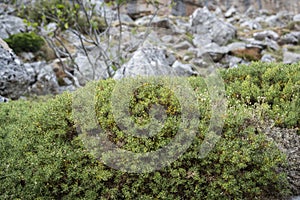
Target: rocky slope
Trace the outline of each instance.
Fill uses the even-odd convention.
[[[165,13],[181,16],[188,16],[192,14],[197,8],[205,6],[213,10],[217,9],[218,7],[223,10],[227,10],[232,7],[237,8],[241,12],[246,12],[249,8],[253,8],[259,10],[266,10],[270,11],[274,13],[285,10],[291,13],[296,14],[300,12],[300,2],[297,0],[291,0],[287,1],[283,0],[177,0],[173,1],[174,6],[172,7],[168,6],[171,4],[172,0],[159,0],[160,6],[160,13]],[[147,0],[136,0],[131,2],[123,9],[125,13],[126,11],[130,16],[135,17],[140,16],[146,13],[151,13],[156,8],[153,6],[147,6]]]

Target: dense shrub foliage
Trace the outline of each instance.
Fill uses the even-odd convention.
[[[274,119],[279,126],[299,127],[299,94],[299,65],[276,65],[255,63],[251,66],[221,72],[225,82],[229,103],[222,135],[215,147],[205,158],[198,158],[198,151],[207,130],[211,114],[210,101],[204,80],[199,77],[189,78],[189,83],[197,94],[200,117],[199,129],[193,143],[180,158],[165,168],[150,173],[138,174],[131,174],[109,168],[96,159],[85,147],[79,138],[72,113],[72,94],[66,93],[46,102],[13,101],[0,105],[0,199],[34,199],[38,198],[55,199],[74,199],[78,198],[93,199],[252,199],[284,195],[288,193],[287,187],[288,183],[285,174],[277,170],[279,165],[285,165],[285,157],[279,150],[264,134],[257,126],[265,120]],[[154,104],[160,104],[165,108],[167,117],[166,124],[160,133],[150,138],[137,138],[124,134],[114,120],[111,109],[110,97],[117,81],[111,80],[97,82],[95,107],[98,121],[110,140],[115,143],[121,148],[134,152],[143,152],[155,150],[167,144],[176,133],[180,116],[179,102],[171,91],[159,85],[146,84],[136,89],[130,100],[130,112],[135,123],[146,124],[149,120],[148,109]]]
[[[254,63],[250,66],[241,66],[235,69],[231,69],[227,71],[223,71],[223,77],[226,83],[227,91],[228,95],[232,101],[239,101],[240,103],[244,103],[249,106],[253,106],[257,103],[266,107],[265,111],[267,112],[269,117],[276,121],[277,125],[285,127],[300,127],[300,114],[299,110],[300,104],[300,64],[295,64],[291,65],[277,64],[269,63],[271,64]]]
[[[35,33],[33,32],[29,32],[27,33],[18,33],[10,36],[9,38],[5,39],[5,40],[8,44],[14,51],[15,53],[28,52],[36,52],[40,50],[41,48],[45,43],[44,39]]]

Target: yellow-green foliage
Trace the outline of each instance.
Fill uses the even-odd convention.
[[[9,38],[5,39],[5,40],[8,44],[14,51],[15,53],[26,52],[36,52],[40,50],[43,44],[44,46],[45,42],[43,38],[33,32],[28,32],[30,33],[18,33],[10,36]]]
[[[250,66],[241,66],[236,69],[231,69],[227,71],[224,71],[223,75],[226,82],[227,92],[230,98],[235,101],[237,100],[248,105],[263,104],[269,107],[266,111],[271,118],[274,119],[277,125],[291,128],[300,126],[300,114],[299,110],[300,104],[300,64],[295,64],[291,65],[277,64],[254,63]]]
[[[112,169],[106,166],[92,156],[79,139],[77,130],[72,114],[72,94],[66,93],[44,103],[40,102],[13,101],[0,105],[0,199],[34,199],[38,198],[55,199],[74,199],[78,198],[87,199],[258,199],[270,196],[279,196],[288,194],[286,173],[278,171],[278,167],[286,162],[284,155],[265,135],[257,126],[266,118],[274,118],[280,126],[299,127],[299,67],[295,65],[269,64],[255,63],[250,66],[246,66],[222,72],[225,83],[229,103],[222,135],[215,147],[205,158],[199,158],[198,153],[199,147],[202,143],[209,124],[211,114],[210,99],[204,80],[200,77],[189,78],[188,81],[196,93],[199,102],[198,107],[200,114],[199,129],[191,145],[185,153],[169,166],[151,173],[137,174],[131,174]],[[167,116],[166,124],[160,133],[150,138],[137,138],[126,135],[116,123],[112,115],[110,97],[116,84],[116,80],[107,80],[98,82],[95,108],[99,123],[109,139],[121,148],[134,152],[153,151],[167,144],[176,133],[181,114],[178,101],[172,91],[160,85],[146,84],[136,89],[130,100],[130,112],[133,120],[137,123],[143,124],[149,122],[148,109],[154,104],[160,104],[165,108]]]

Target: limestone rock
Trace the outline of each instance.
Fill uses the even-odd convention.
[[[10,37],[8,36],[14,34],[19,33],[25,30],[25,25],[22,19],[18,17],[9,15],[0,15],[0,38],[4,39]]]
[[[227,11],[227,12],[223,15],[227,18],[231,17],[236,14],[237,11],[235,7],[233,6],[228,10]]]
[[[238,57],[229,55],[225,55],[225,56],[221,61],[224,65],[225,68],[233,68],[238,67],[239,64],[245,64],[245,60],[244,62],[243,59]]]
[[[198,34],[202,34],[212,39],[212,43],[213,41],[219,45],[224,45],[229,42],[228,41],[233,39],[236,35],[236,28],[232,25],[226,22],[219,19],[205,7],[203,8],[198,8],[190,17],[191,32]]]
[[[251,30],[258,30],[262,29],[262,27],[260,23],[258,21],[254,20],[247,20],[243,22],[242,22],[240,26],[243,27],[247,28]]]
[[[187,41],[182,41],[184,42],[181,42],[175,45],[174,48],[178,50],[185,50],[190,48],[191,47],[193,46]]]
[[[169,56],[167,51],[164,49],[159,48],[152,46],[148,47],[142,47],[137,50],[133,55],[132,58],[119,69],[117,70],[115,76],[113,78],[118,79],[126,77],[145,76],[176,76],[177,74],[175,70],[171,67],[172,64],[168,59]]]
[[[289,44],[297,45],[299,43],[300,39],[300,32],[292,32],[287,34],[282,36],[278,42],[282,45]]]
[[[292,21],[293,16],[292,15],[292,14],[286,11],[280,11],[282,12],[278,12],[276,15],[272,15],[266,18],[265,21],[270,27],[284,27],[291,21]]]
[[[172,68],[176,71],[177,75],[182,76],[189,76],[198,75],[198,74],[194,69],[192,64],[184,64],[178,61],[174,61],[176,62],[172,65]]]
[[[268,54],[264,54],[261,59],[262,62],[276,62],[276,60],[272,55]]]
[[[295,63],[300,61],[300,54],[287,51],[288,50],[284,50],[283,57],[283,63],[288,64],[290,64]]]
[[[212,43],[207,45],[202,48],[197,49],[197,57],[200,58],[208,56],[215,62],[217,62],[221,60],[228,52],[228,51],[227,47],[221,47],[217,44],[216,43]]]
[[[103,54],[101,54],[102,50],[97,48],[94,48],[94,49],[88,52],[88,56],[87,56],[83,53],[78,53],[78,54],[75,59],[75,62],[79,69],[75,69],[74,75],[78,80],[80,85],[85,85],[87,81],[105,79],[111,76],[108,74],[112,71],[111,67],[106,64],[103,60],[97,58]]]
[[[31,75],[27,72],[23,65],[18,62],[18,60],[14,54],[5,49],[0,45],[0,95],[13,99],[17,99],[26,92],[27,89],[29,85],[33,80]]]
[[[26,92],[30,95],[42,95],[55,94],[59,94],[59,85],[56,77],[52,67],[51,65],[46,63],[47,62],[34,62],[32,63],[25,63],[24,66],[28,72],[28,73],[33,74],[33,78],[34,80],[28,88],[28,92]]]
[[[267,31],[258,32],[254,33],[253,36],[256,40],[265,40],[267,38],[271,39],[276,41],[277,40],[279,39],[279,35],[275,32],[270,30],[265,30]]]
[[[9,101],[9,99],[4,97],[0,96],[0,103],[5,103]]]
[[[300,14],[298,14],[293,17],[293,21],[298,22],[300,22]]]

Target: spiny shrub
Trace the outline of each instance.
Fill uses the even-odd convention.
[[[289,65],[280,63],[276,64],[272,63],[261,63],[257,62],[249,66],[240,66],[239,68],[223,71],[223,77],[226,83],[227,93],[230,98],[234,101],[238,100],[252,107],[255,103],[261,104],[263,103],[270,108],[266,110],[270,118],[274,120],[277,125],[291,128],[300,127],[300,114],[299,110],[300,104],[300,64],[295,64]]]
[[[66,94],[58,98],[47,103],[39,103],[22,101],[18,101],[0,105],[0,145],[1,151],[0,158],[1,162],[0,167],[0,199],[35,199],[40,198],[45,199],[58,199],[67,197],[72,199],[79,197],[90,199],[94,196],[99,194],[104,187],[102,181],[109,178],[111,172],[107,170],[83,148],[81,142],[76,139],[76,133],[72,124],[70,116],[70,108],[71,100],[70,95]]]
[[[5,40],[8,44],[14,51],[15,53],[28,52],[36,52],[40,50],[41,48],[45,43],[44,39],[35,33],[33,32],[29,32],[27,33],[19,33],[11,35],[9,38],[5,39]]]
[[[196,94],[198,101],[195,105],[200,112],[198,129],[195,138],[184,154],[175,161],[165,167],[153,172],[139,174],[127,173],[110,168],[99,161],[80,139],[82,135],[72,112],[72,95],[68,93],[59,96],[55,99],[42,103],[19,101],[0,104],[0,146],[1,150],[0,161],[0,199],[15,199],[19,198],[30,199],[44,198],[51,199],[200,199],[256,199],[267,198],[271,196],[284,196],[288,194],[288,183],[285,173],[279,171],[278,167],[286,162],[283,154],[264,134],[257,126],[260,123],[256,114],[258,105],[254,108],[247,103],[245,93],[238,94],[240,88],[232,87],[233,82],[250,74],[260,74],[253,68],[244,68],[248,73],[232,71],[224,75],[227,88],[229,104],[221,137],[209,154],[203,158],[199,158],[199,149],[206,135],[211,116],[210,99],[204,80],[199,77],[187,79]],[[150,120],[149,111],[153,105],[161,105],[165,112],[164,127],[155,135],[148,138],[140,138],[127,135],[115,120],[112,110],[111,97],[118,81],[112,80],[107,80],[96,83],[94,101],[95,116],[106,137],[120,148],[128,151],[141,153],[157,150],[170,142],[177,133],[182,113],[178,100],[172,90],[160,84],[146,83],[134,90],[129,99],[129,110],[131,121],[143,125],[147,124]],[[257,94],[253,91],[253,101],[257,99]],[[83,99],[83,103],[91,101],[93,99]],[[83,110],[81,115],[90,115]],[[84,92],[86,88],[82,88],[79,92]],[[253,80],[255,85],[259,78]],[[191,105],[185,109],[195,108]],[[125,124],[130,119],[124,119]],[[233,76],[234,72],[240,76]],[[132,78],[132,84],[136,83]]]

